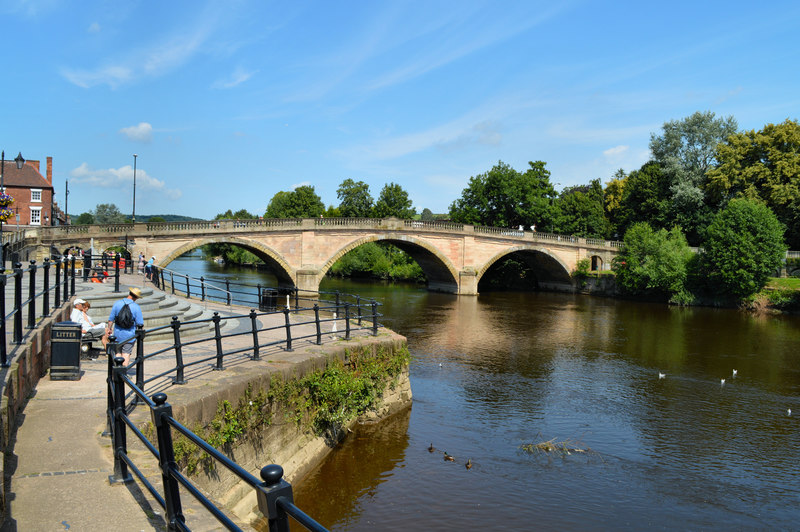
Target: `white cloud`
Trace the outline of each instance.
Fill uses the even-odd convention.
[[[94,22],[87,28],[87,32],[92,34],[100,32],[101,28],[99,24],[100,23]]]
[[[119,132],[125,136],[130,140],[138,142],[148,143],[152,141],[152,133],[153,129],[151,124],[144,122],[142,122],[137,125],[120,129]]]
[[[132,185],[134,170],[130,164],[119,168],[99,169],[92,168],[85,162],[78,167],[69,172],[74,183],[87,185],[93,188],[119,189],[123,188],[127,190]],[[154,192],[170,200],[177,200],[183,195],[179,189],[168,189],[164,182],[148,175],[144,169],[136,168],[136,189],[145,192]]]
[[[613,147],[603,151],[603,155],[608,158],[613,159],[617,158],[629,150],[629,146],[625,145],[620,145]]]
[[[228,78],[218,80],[213,83],[211,87],[217,89],[226,89],[233,88],[243,83],[251,78],[258,71],[246,71],[241,67],[237,67]]]

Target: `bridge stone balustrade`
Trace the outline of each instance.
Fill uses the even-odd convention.
[[[388,241],[411,255],[419,264],[427,276],[429,290],[476,296],[481,278],[493,264],[511,255],[528,265],[535,274],[540,287],[554,290],[573,291],[575,287],[570,274],[580,259],[591,258],[595,269],[609,269],[612,258],[620,252],[623,243],[563,235],[445,222],[363,218],[320,218],[316,219],[276,219],[149,223],[28,228],[13,236],[23,260],[30,258],[40,260],[54,252],[62,253],[72,246],[88,250],[93,244],[95,252],[127,243],[134,259],[141,252],[148,258],[155,255],[158,267],[167,267],[171,261],[197,247],[212,243],[228,243],[248,249],[267,263],[281,284],[316,291],[324,275],[336,261],[348,252],[368,242]]]

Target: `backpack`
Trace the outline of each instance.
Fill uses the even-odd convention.
[[[115,318],[115,324],[117,328],[124,329],[132,329],[135,324],[134,318],[129,304],[123,304],[122,310],[120,310]]]

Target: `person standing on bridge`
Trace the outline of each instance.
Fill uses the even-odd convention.
[[[118,353],[122,355],[125,367],[129,364],[135,341],[135,335],[137,326],[143,326],[143,315],[140,306],[135,302],[142,297],[142,293],[140,289],[136,287],[131,287],[127,297],[116,302],[113,304],[108,320],[108,329],[113,328],[113,334],[118,345]]]
[[[147,280],[152,278],[152,271],[155,259],[155,256],[152,256],[146,264],[145,267],[145,272]]]

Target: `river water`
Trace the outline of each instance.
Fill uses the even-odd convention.
[[[729,309],[681,308],[585,296],[543,293],[491,293],[469,298],[432,293],[413,286],[326,280],[322,289],[337,289],[380,299],[387,326],[406,336],[413,358],[410,369],[414,406],[384,423],[360,428],[306,479],[295,484],[295,500],[301,508],[332,530],[353,531],[371,530],[694,529],[798,529],[800,521],[800,318],[793,316],[755,316]],[[194,275],[220,268],[212,263],[187,256],[170,267]],[[523,445],[548,441],[565,444],[572,452],[524,451]],[[255,271],[215,272],[267,284],[271,281]],[[455,460],[444,461],[445,451]]]

